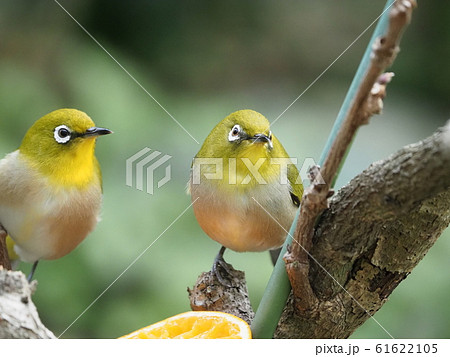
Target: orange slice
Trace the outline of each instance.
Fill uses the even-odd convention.
[[[227,313],[212,311],[190,311],[173,316],[166,319],[133,332],[119,338],[126,339],[251,339],[251,331],[249,325],[243,320],[233,315]]]

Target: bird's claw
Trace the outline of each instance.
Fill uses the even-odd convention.
[[[232,283],[233,279],[233,272],[231,266],[224,260],[223,255],[219,253],[215,259],[212,267],[211,272],[215,275],[217,279],[220,283],[222,285],[229,288],[233,286]],[[229,279],[225,279],[222,272],[220,271],[226,271],[224,272],[228,275]]]

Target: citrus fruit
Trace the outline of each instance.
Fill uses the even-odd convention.
[[[233,315],[227,313],[212,311],[190,311],[173,316],[166,319],[133,332],[119,338],[128,339],[251,339],[251,334],[250,327],[245,321]]]

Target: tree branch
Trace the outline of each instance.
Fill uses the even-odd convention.
[[[36,282],[29,284],[22,272],[14,272],[6,270],[0,267],[0,339],[11,338],[56,338],[53,333],[46,328],[40,320],[36,308],[31,299],[31,295],[35,292]]]
[[[215,273],[210,271],[202,273],[198,278],[192,290],[188,288],[191,309],[195,311],[222,311],[232,314],[241,318],[250,324],[254,317],[254,313],[250,303],[247,287],[245,280],[245,273],[234,269],[230,264],[228,264],[229,270],[233,272],[230,276],[233,280],[233,285],[228,287],[221,284],[218,280]]]
[[[330,207],[322,216],[314,233],[311,254],[313,258],[309,279],[318,303],[308,310],[296,311],[294,300],[291,295],[274,337],[283,338],[346,338],[381,307],[393,290],[412,270],[424,256],[450,222],[450,124],[429,138],[404,148],[384,161],[375,163],[340,190],[331,201]]]
[[[372,115],[380,112],[385,91],[385,86],[390,80],[392,74],[380,75],[393,62],[399,50],[398,45],[404,28],[409,24],[413,9],[416,5],[415,0],[397,0],[393,5],[390,13],[388,30],[384,37],[378,38],[373,47],[371,62],[362,81],[359,86],[350,108],[324,163],[322,170],[315,169],[312,173],[312,184],[305,190],[302,200],[298,222],[292,244],[284,258],[288,275],[296,301],[297,308],[301,311],[314,309],[319,302],[309,282],[310,259],[312,246],[312,240],[315,223],[320,214],[328,207],[328,199],[332,193],[330,190],[332,182],[357,130],[361,125],[366,124]]]

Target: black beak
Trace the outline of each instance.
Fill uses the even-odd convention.
[[[90,127],[92,128],[87,129],[85,133],[81,134],[81,137],[87,138],[85,137],[91,137],[105,135],[113,133],[111,130],[104,128],[94,127]]]
[[[267,142],[270,149],[274,148],[273,147],[272,141],[271,138],[270,138],[264,134],[256,134],[252,137],[249,137],[250,140],[253,140],[254,144],[256,142]]]

